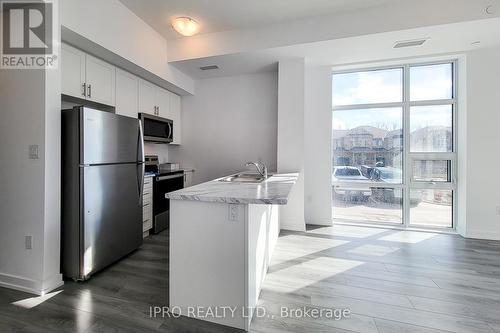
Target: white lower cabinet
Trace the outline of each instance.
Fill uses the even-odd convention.
[[[188,187],[193,186],[193,178],[194,170],[185,170],[184,173],[184,188]]]
[[[143,237],[147,237],[149,235],[149,231],[153,226],[153,213],[152,209],[153,201],[153,191],[152,182],[153,176],[147,176],[144,178],[143,201]]]

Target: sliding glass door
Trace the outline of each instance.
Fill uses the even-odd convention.
[[[455,62],[409,65],[350,72],[333,73],[333,154],[332,195],[334,220],[434,227],[453,227],[453,203],[456,167],[455,126],[456,99],[455,84]]]

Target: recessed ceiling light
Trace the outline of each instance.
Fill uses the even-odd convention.
[[[477,45],[478,45],[482,42],[478,41],[475,41],[470,44],[474,46]]]
[[[188,36],[186,37],[192,36],[198,33],[199,31],[199,24],[193,19],[189,17],[178,17],[172,20],[172,25],[173,29],[183,36]]]
[[[420,46],[424,44],[427,40],[429,38],[425,38],[421,39],[411,40],[402,41],[398,41],[394,44],[393,48],[400,48],[416,46]]]

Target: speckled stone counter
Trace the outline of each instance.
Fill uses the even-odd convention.
[[[210,202],[241,204],[263,204],[286,205],[288,201],[288,196],[299,175],[298,173],[288,173],[286,174],[274,174],[265,181],[261,183],[222,182],[218,179],[176,191],[166,194],[166,197],[173,200],[184,200]]]

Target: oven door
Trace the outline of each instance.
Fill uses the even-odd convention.
[[[184,188],[184,172],[182,171],[158,176],[154,178],[153,191],[153,211],[154,219],[153,232],[158,233],[168,228],[169,226],[169,219],[170,203],[169,199],[165,198],[165,194],[177,190]]]
[[[141,113],[140,116],[141,122],[143,126],[144,141],[153,142],[170,143],[173,139],[173,121],[171,120],[155,116],[143,113]]]

